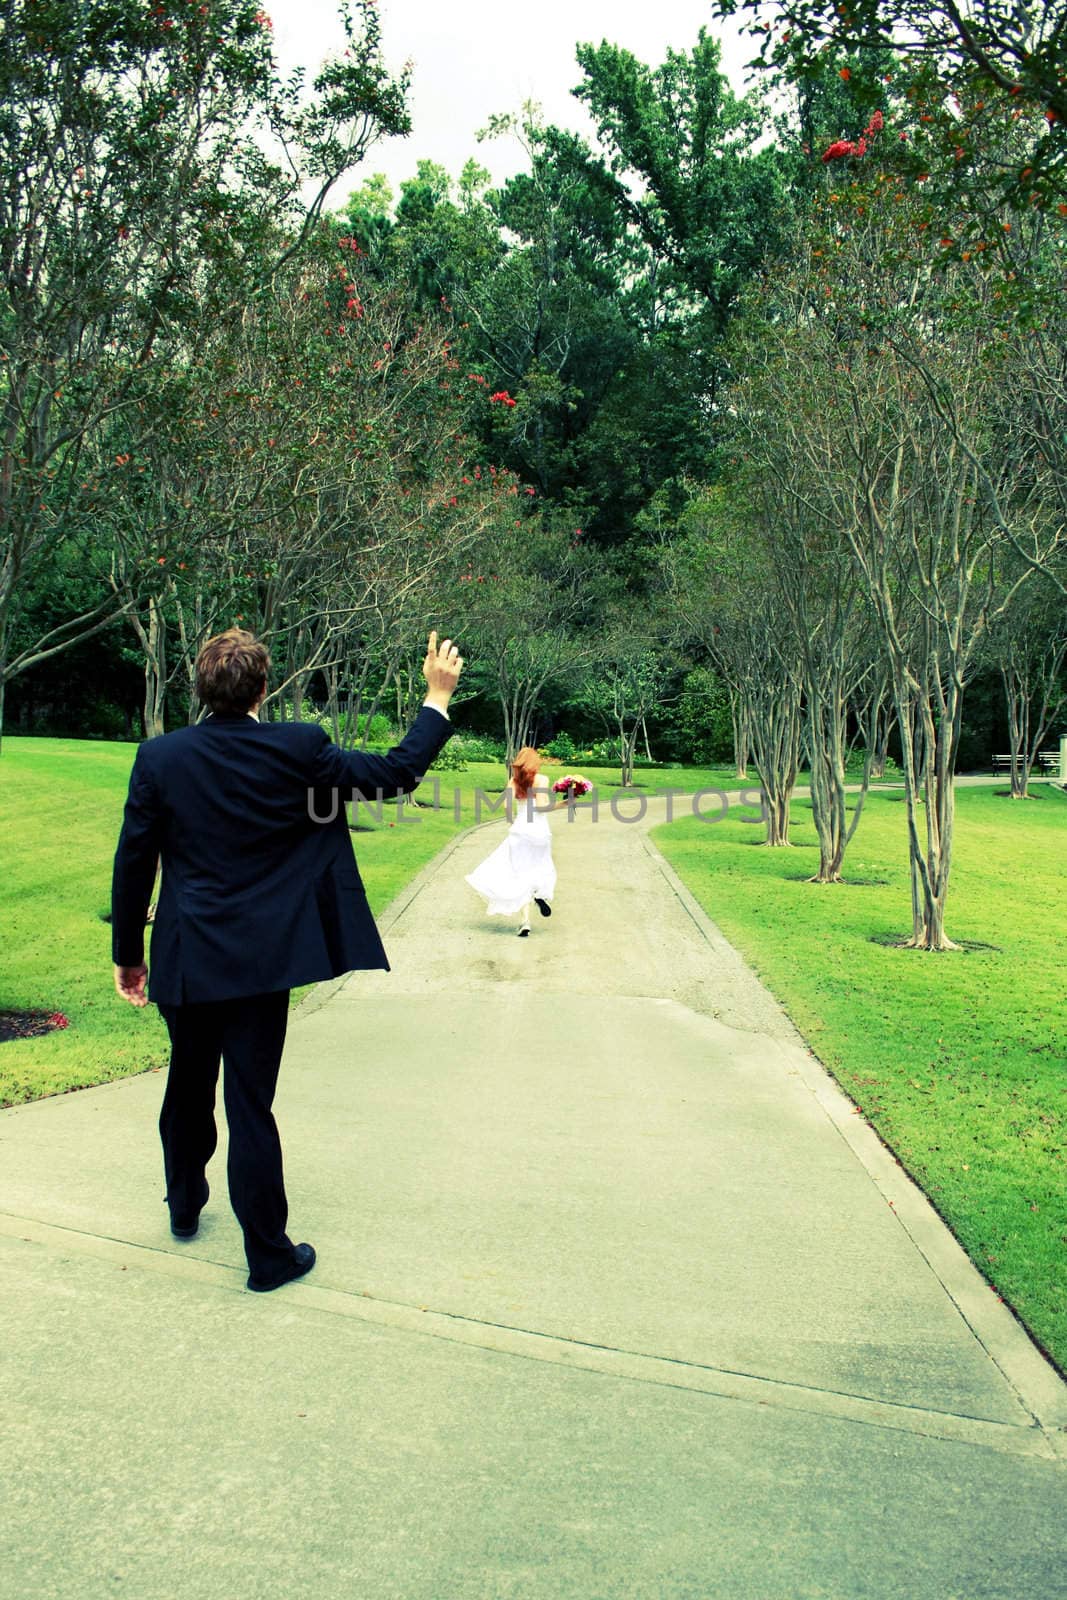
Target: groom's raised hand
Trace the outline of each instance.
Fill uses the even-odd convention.
[[[438,645],[437,633],[433,630],[429,637],[427,652],[423,665],[423,674],[429,689],[424,704],[431,706],[446,714],[448,705],[457,685],[464,663],[455,645],[448,638]]]

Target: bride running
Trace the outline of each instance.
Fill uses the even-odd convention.
[[[542,916],[549,917],[557,876],[551,852],[551,834],[545,812],[552,809],[549,779],[540,772],[541,757],[532,747],[523,747],[513,761],[509,783],[508,815],[515,815],[506,838],[465,880],[486,900],[489,915],[522,912],[519,937],[530,936],[530,906],[535,903]]]

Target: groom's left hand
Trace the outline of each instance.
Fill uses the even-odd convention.
[[[144,963],[135,967],[114,966],[114,978],[116,991],[121,997],[137,1007],[143,1007],[147,1005],[146,987],[148,974],[148,967]]]

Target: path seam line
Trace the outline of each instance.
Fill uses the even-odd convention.
[[[507,1355],[635,1382],[705,1394],[716,1398],[821,1416],[834,1420],[982,1447],[1067,1464],[1067,1435],[1034,1423],[1009,1423],[881,1401],[668,1357],[654,1356],[399,1302],[387,1301],[362,1292],[318,1286],[305,1279],[287,1286],[271,1303],[291,1315],[294,1306]],[[173,1277],[243,1293],[245,1271],[205,1258],[88,1233],[5,1213],[0,1215],[0,1235],[25,1243],[71,1249],[124,1268],[130,1264]]]

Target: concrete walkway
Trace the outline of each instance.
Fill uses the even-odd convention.
[[[1067,1595],[1067,1391],[889,1155],[795,1036],[786,1017],[692,900],[639,827],[600,814],[553,818],[560,883],[555,915],[520,942],[511,923],[486,920],[462,876],[500,839],[501,823],[464,835],[420,877],[385,920],[393,973],[357,976],[309,995],[292,1023],[279,1100],[295,1239],[311,1238],[320,1260],[311,1277],[265,1298],[246,1293],[240,1237],[225,1200],[222,1151],[210,1171],[215,1193],[194,1242],[170,1239],[154,1127],[163,1082],[154,1074],[0,1113],[0,1261],[5,1384],[1,1421],[0,1597],[154,1600],[710,1600],[1050,1600]]]

